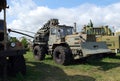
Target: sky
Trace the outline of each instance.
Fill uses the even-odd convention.
[[[64,24],[66,25],[73,26],[74,24],[72,23],[76,22],[77,24],[77,31],[81,31],[81,28],[85,25],[89,23],[90,19],[91,19],[95,27],[99,26],[108,25],[111,29],[115,28],[115,31],[120,31],[120,0],[7,0],[8,6],[9,4],[9,9],[7,9],[7,28],[18,29],[28,31],[35,32],[39,29],[50,19],[55,18],[59,19],[60,24]],[[0,18],[2,18],[2,15],[0,15]],[[35,34],[30,34],[33,35]],[[14,33],[13,35],[15,35]]]

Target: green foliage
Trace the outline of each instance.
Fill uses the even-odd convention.
[[[21,41],[22,45],[26,48],[28,47],[28,42],[26,38],[24,36]]]
[[[18,42],[18,39],[15,37],[10,37],[10,40],[8,41],[13,42]]]

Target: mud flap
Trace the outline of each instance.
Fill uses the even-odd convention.
[[[104,54],[102,53],[106,54],[111,53],[113,52],[109,49],[108,48],[105,42],[85,42],[81,43],[81,48],[83,53],[83,57],[90,56],[88,55],[100,54]]]

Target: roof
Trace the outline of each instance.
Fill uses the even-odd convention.
[[[6,8],[7,4],[6,0],[0,0],[0,11],[5,8]]]

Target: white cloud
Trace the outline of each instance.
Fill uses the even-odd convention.
[[[8,25],[9,28],[24,29],[30,31],[35,32],[45,23],[51,18],[57,18],[59,19],[61,24],[72,25],[73,27],[73,23],[76,22],[77,22],[78,29],[81,29],[82,26],[86,24],[88,24],[90,19],[92,20],[95,26],[107,25],[114,26],[117,28],[115,29],[120,31],[119,24],[120,16],[120,3],[113,4],[108,6],[102,6],[104,7],[93,5],[95,4],[85,4],[72,8],[68,8],[60,7],[62,8],[53,9],[43,6],[38,6],[31,0],[27,0],[25,3],[25,0],[14,0],[12,3],[11,7],[8,11],[8,19],[10,15],[11,16],[14,18]]]

